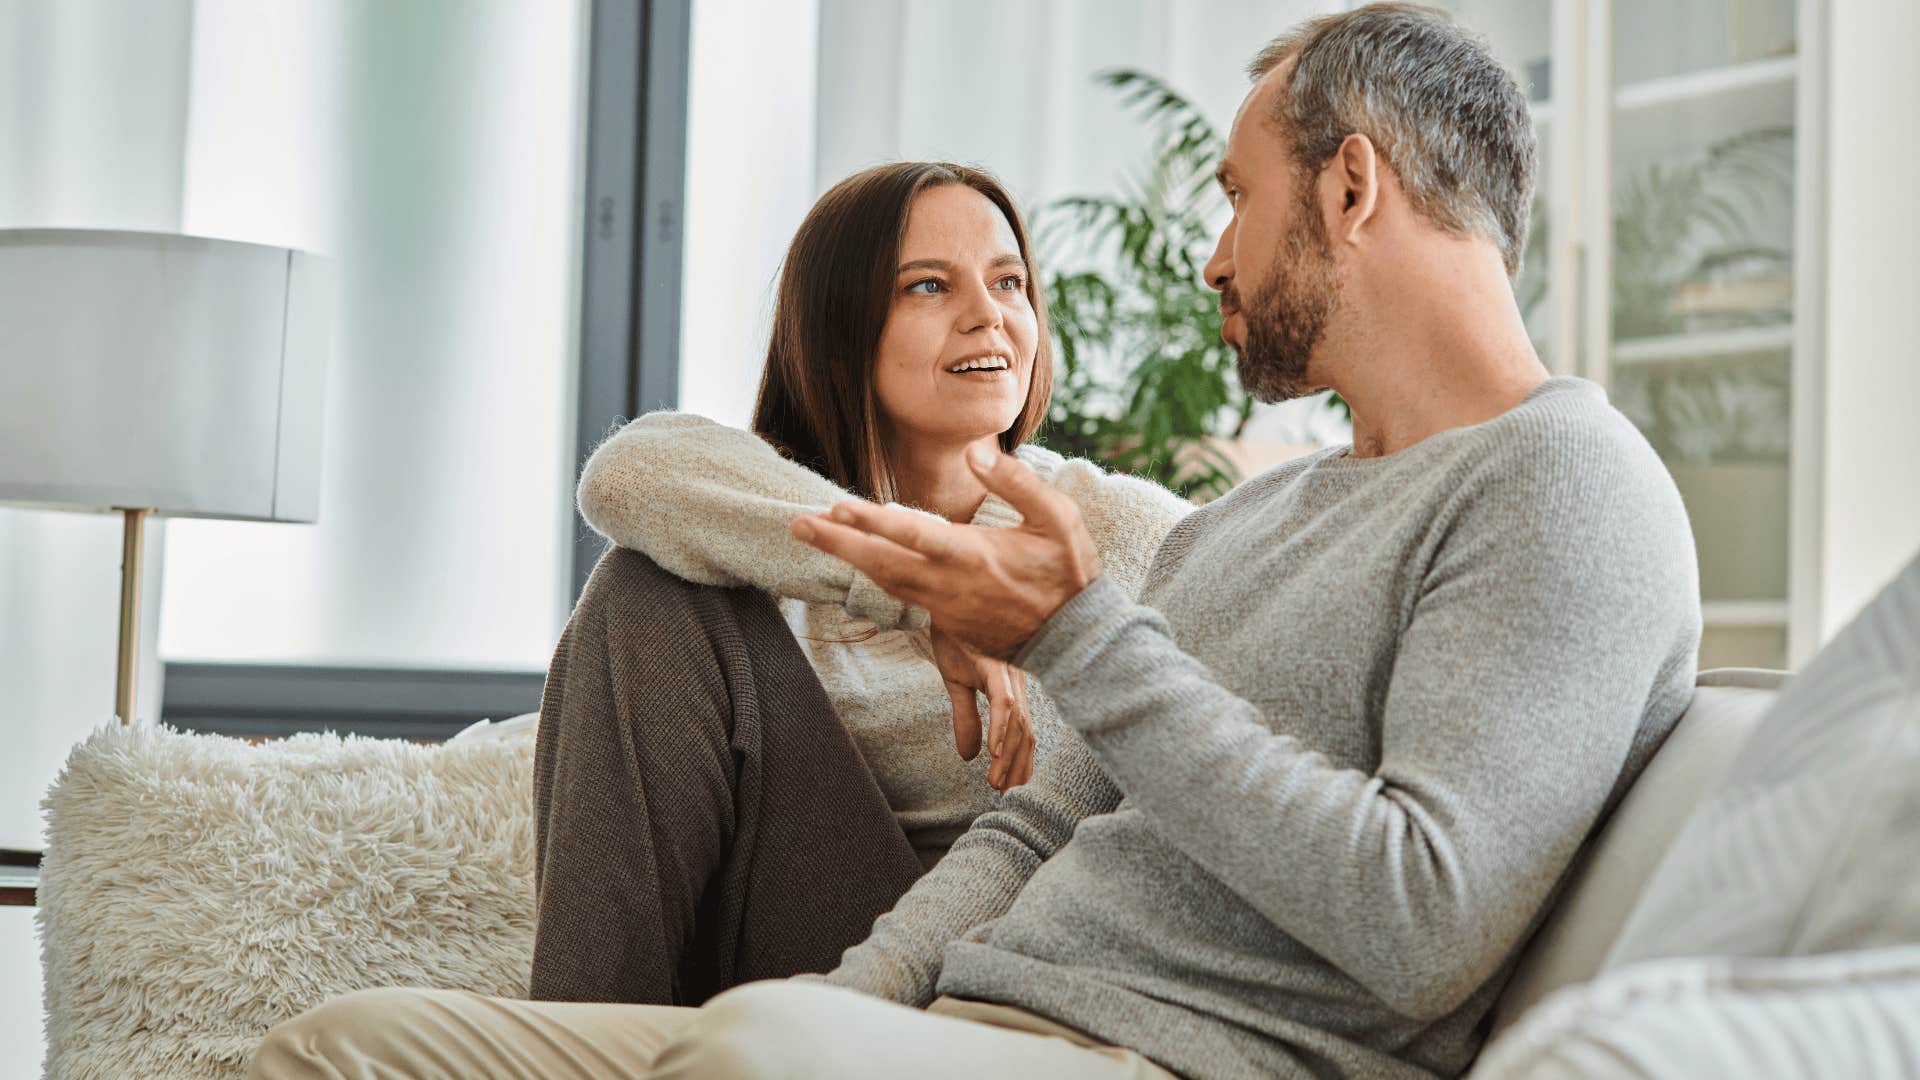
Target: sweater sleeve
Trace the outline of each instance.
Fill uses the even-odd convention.
[[[1120,796],[1080,738],[1053,717],[1050,723],[1037,723],[1036,773],[1028,783],[1005,793],[998,806],[981,815],[932,869],[919,879],[890,912],[877,919],[868,938],[847,950],[825,981],[913,1007],[925,1007],[934,999],[944,946],[1002,917],[1036,869],[1064,845],[1082,819],[1113,810]]]
[[[658,410],[631,421],[598,445],[583,469],[576,494],[580,515],[612,543],[641,552],[665,569],[691,582],[726,587],[754,586],[784,597],[837,604],[884,629],[916,629],[926,624],[926,612],[895,600],[853,567],[790,536],[789,525],[799,515],[821,511],[852,496],[819,474],[788,460],[756,435],[688,413]]]
[[[867,940],[848,950],[826,981],[916,1007],[932,1002],[946,944],[980,931],[1005,913],[1035,870],[1065,844],[1082,819],[1114,810],[1121,797],[1083,740],[1060,720],[1037,686],[1030,686],[1030,701],[1035,702],[1036,771],[1032,781],[1007,793],[996,808],[980,816],[947,853],[875,926]],[[1049,482],[1074,498],[1101,553],[1105,580],[1136,597],[1160,541],[1192,505],[1149,481],[1110,473],[1083,459],[1064,460],[1037,447],[1023,447],[1020,456]]]
[[[1147,578],[1148,570],[1167,535],[1195,506],[1162,486],[1137,476],[1109,472],[1087,459],[1064,459],[1052,468],[1050,483],[1074,499],[1101,556],[1103,574],[1130,599],[1138,599]]]
[[[1575,490],[1540,494],[1552,477],[1525,470],[1500,476],[1506,497],[1533,501],[1460,520],[1427,569],[1417,604],[1406,615],[1381,709],[1379,765],[1371,772],[1337,765],[1295,737],[1272,730],[1257,707],[1220,685],[1204,665],[1180,649],[1163,617],[1100,578],[1059,610],[1015,658],[1041,681],[1120,791],[1167,841],[1273,923],[1411,1018],[1443,1017],[1497,971],[1603,808],[1648,703],[1648,688],[1669,682],[1673,626],[1683,627],[1691,590],[1667,573],[1661,545],[1685,544],[1684,536],[1649,527],[1623,504]],[[1593,625],[1647,627],[1646,634],[1593,644],[1567,631],[1583,617]]]

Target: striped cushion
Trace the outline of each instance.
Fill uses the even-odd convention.
[[[1695,811],[1651,880],[1609,957],[1607,970],[1650,958],[1685,956],[1786,957],[1920,942],[1920,559],[1914,561],[1793,679],[1731,766],[1724,781]]]
[[[1897,948],[1788,958],[1681,958],[1650,961],[1559,992],[1529,1012],[1519,1025],[1494,1042],[1476,1063],[1470,1080],[1692,1080],[1733,1076],[1748,1080],[1823,1080],[1827,1078],[1912,1077],[1920,1063],[1920,945]]]

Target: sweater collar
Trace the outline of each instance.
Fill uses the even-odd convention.
[[[999,495],[989,492],[968,524],[985,527],[1007,527],[1019,524],[1023,519],[1022,515]],[[1061,456],[1047,449],[1031,444],[1025,444],[1016,449],[1015,456],[1031,468],[1045,482],[1051,483],[1056,469],[1064,460]]]

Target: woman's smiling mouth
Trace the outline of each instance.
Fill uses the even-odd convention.
[[[1009,373],[1011,369],[1010,361],[1005,355],[992,353],[967,358],[949,365],[946,370],[953,374],[977,376],[991,376]]]

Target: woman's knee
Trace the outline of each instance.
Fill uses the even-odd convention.
[[[678,577],[666,570],[646,555],[628,548],[609,545],[593,568],[576,608],[609,608],[616,611],[631,612],[637,604],[645,609],[682,602],[709,586],[702,586]]]

